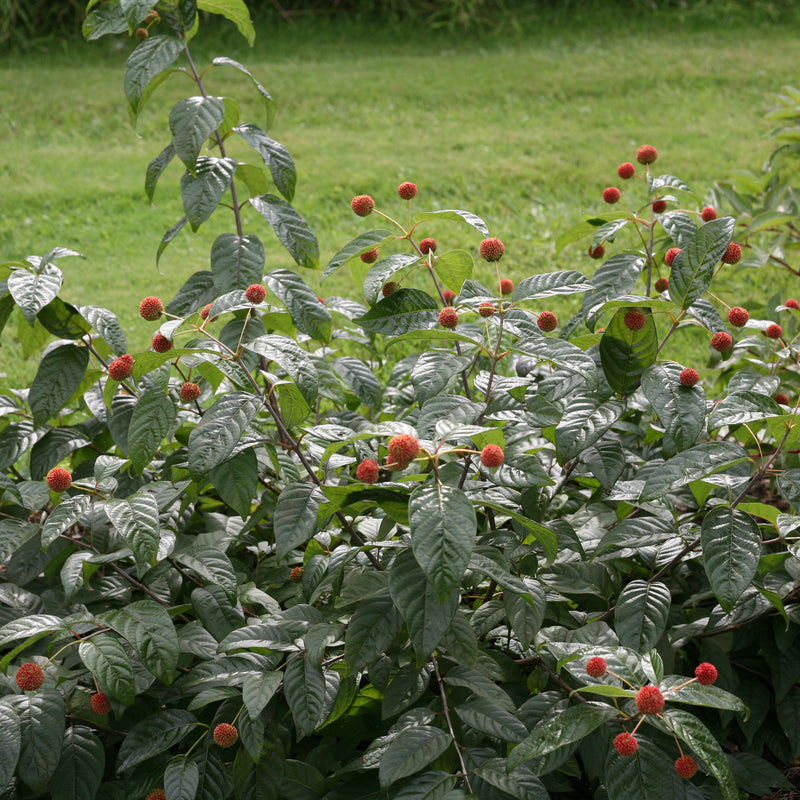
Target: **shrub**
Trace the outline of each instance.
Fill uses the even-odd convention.
[[[772,400],[781,380],[792,383],[794,334],[743,340],[725,363],[717,355],[699,381],[684,386],[666,345],[688,327],[722,332],[725,325],[708,291],[734,234],[733,217],[703,221],[695,208],[676,208],[652,219],[624,209],[585,220],[558,241],[624,242],[590,277],[571,269],[528,276],[504,293],[497,263],[505,248],[483,219],[465,210],[410,212],[409,230],[360,194],[347,218],[354,225],[388,225],[359,231],[322,269],[321,281],[378,249],[357,296],[320,298],[297,270],[267,269],[267,246],[254,230],[265,221],[300,269],[320,268],[317,239],[293,204],[296,176],[289,152],[254,123],[236,123],[238,100],[212,92],[212,80],[229,70],[248,77],[270,120],[275,102],[244,66],[226,59],[196,65],[186,35],[197,23],[194,3],[159,1],[159,31],[134,46],[124,78],[133,119],[177,63],[193,79],[195,95],[177,102],[169,114],[172,138],[148,167],[148,194],[174,158],[186,168],[180,184],[186,214],[162,237],[162,251],[186,224],[195,231],[215,213],[232,215],[211,248],[210,269],[194,273],[153,322],[154,350],[130,354],[115,314],[61,299],[63,249],[1,265],[0,321],[13,312],[57,338],[44,348],[32,386],[2,398],[0,442],[4,576],[0,591],[2,666],[0,783],[25,796],[79,789],[88,797],[547,797],[551,794],[628,798],[632,785],[669,786],[675,770],[689,781],[696,755],[724,800],[735,800],[741,790],[783,785],[774,766],[797,755],[795,640],[785,629],[796,616],[796,556],[800,471],[787,462],[797,439],[793,414]],[[141,27],[149,7],[109,3],[91,10],[84,29],[88,36]],[[667,187],[691,205],[698,197],[674,175],[651,175],[654,147],[628,155],[649,166],[637,205],[644,208]],[[583,298],[557,335],[545,336],[538,323],[553,296]],[[670,245],[682,249],[669,274],[669,297],[650,297],[654,263]],[[445,248],[452,224],[475,233],[473,253]],[[124,385],[108,377],[108,364],[127,354],[133,361]],[[232,3],[213,6],[253,34]],[[244,293],[262,282],[268,294],[256,305]],[[422,255],[419,237],[433,233],[439,245]],[[457,331],[438,324],[442,310],[458,318]],[[70,476],[50,492],[53,469]],[[446,305],[444,291],[456,292],[459,310]],[[248,156],[229,156],[233,137]]]

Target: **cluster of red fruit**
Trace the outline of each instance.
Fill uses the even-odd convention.
[[[638,742],[634,734],[646,715],[660,714],[665,705],[665,694],[655,685],[646,685],[638,690],[635,699],[636,708],[643,716],[632,733],[622,732],[615,737],[613,744],[620,756],[627,757],[633,756],[638,750]],[[695,682],[705,686],[713,684],[717,680],[718,672],[714,665],[704,661],[695,668],[695,677],[666,693],[669,694],[677,689]],[[682,753],[674,764],[676,772],[681,778],[689,779],[695,775],[698,769],[696,761],[692,757]],[[615,674],[608,670],[606,660],[599,655],[589,659],[586,664],[586,671],[590,676],[598,678],[606,674]]]
[[[387,458],[384,468],[394,471],[400,471],[406,468],[419,455],[420,447],[418,440],[412,434],[398,434],[390,439],[387,445]],[[378,480],[380,467],[374,459],[365,459],[360,462],[356,469],[356,479],[364,483],[374,483]],[[488,444],[480,452],[480,460],[484,466],[492,468],[501,466],[504,462],[504,451],[500,446],[493,444]]]

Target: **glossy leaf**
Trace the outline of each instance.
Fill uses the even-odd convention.
[[[312,734],[319,722],[325,699],[325,679],[321,669],[310,662],[307,657],[301,656],[290,661],[285,669],[283,692],[292,714],[299,739]]]
[[[378,302],[365,314],[353,320],[367,332],[397,336],[419,328],[429,328],[438,320],[438,304],[430,295],[418,289],[402,288]]]
[[[160,530],[158,505],[155,496],[145,490],[127,498],[114,500],[107,503],[106,508],[109,517],[128,545],[140,560],[154,565],[158,554],[160,539]]]
[[[181,180],[181,189],[184,211],[193,231],[197,230],[215,211],[225,193],[230,187],[236,168],[236,161],[228,158],[215,158],[203,156],[197,159],[196,174],[186,172]]]
[[[133,667],[129,656],[125,648],[118,638],[107,634],[100,634],[83,640],[80,644],[78,650],[81,659],[102,686],[114,697],[127,705],[131,705],[135,697],[135,680]]]
[[[316,237],[313,233],[305,220],[287,201],[272,194],[265,194],[250,199],[250,203],[257,212],[270,224],[280,241],[298,265],[311,269],[317,269],[319,265],[319,249]]]
[[[440,210],[442,211],[423,212],[414,215],[414,223],[442,219],[465,223],[472,227],[485,236],[489,237],[489,229],[485,222],[479,217],[471,212],[460,210]]]
[[[683,367],[672,362],[660,362],[647,367],[642,374],[642,390],[667,433],[671,437],[679,451],[687,449],[697,443],[705,428],[705,415],[706,411],[704,391],[699,384],[691,387],[683,386],[678,379]]]
[[[639,734],[637,738],[638,746],[637,750],[632,756],[621,756],[613,747],[609,749],[606,764],[606,784],[609,800],[629,800],[634,797],[644,800],[678,800],[682,796],[676,792],[675,779],[680,780],[675,773],[673,761],[664,751]]]
[[[581,274],[573,270],[563,270],[556,272],[534,275],[523,279],[516,287],[512,295],[512,301],[531,300],[536,300],[559,295],[569,295],[593,290],[592,284]]]
[[[15,710],[8,705],[0,704],[0,786],[7,787],[10,783],[15,773],[21,747],[20,718]]]
[[[270,289],[284,304],[298,330],[319,341],[328,341],[331,335],[332,323],[330,315],[315,293],[298,274],[284,269],[272,270],[264,277]]]
[[[179,755],[170,759],[164,771],[164,787],[167,800],[192,800],[196,797],[199,781],[199,769],[197,763],[185,755]]]
[[[606,378],[614,391],[622,395],[629,395],[639,386],[644,370],[655,362],[658,348],[658,336],[654,318],[649,308],[640,308],[639,312],[645,316],[645,325],[640,330],[630,330],[625,323],[625,317],[629,310],[626,306],[618,309],[607,326],[600,343],[600,358]]]
[[[172,132],[175,151],[190,173],[194,173],[200,152],[204,143],[222,121],[224,116],[224,102],[218,97],[196,96],[177,101],[169,116],[169,125]]]
[[[379,769],[379,780],[382,787],[389,786],[399,779],[414,774],[435,760],[450,745],[451,739],[443,730],[429,726],[421,725],[402,730],[389,744],[382,756]]]
[[[159,386],[148,386],[141,394],[133,411],[128,430],[128,454],[136,471],[141,473],[151,461],[175,422],[177,415],[177,410],[172,399]]]
[[[621,645],[643,653],[654,647],[664,632],[671,604],[671,595],[667,586],[660,582],[649,582],[637,579],[628,583],[618,596],[615,611],[616,631]]]
[[[38,427],[45,423],[67,402],[77,389],[85,373],[89,358],[89,348],[71,344],[65,344],[48,351],[42,359],[30,388],[29,401],[33,414],[34,425]]]
[[[284,559],[292,550],[310,539],[317,531],[317,509],[325,497],[316,484],[306,481],[292,483],[284,489],[279,496],[274,518],[274,529],[278,557]]]
[[[255,32],[249,12],[244,0],[197,0],[197,6],[199,10],[223,16],[235,24],[240,33],[247,39],[248,43],[252,48],[255,38]],[[216,58],[215,63],[221,60]]]
[[[344,656],[351,675],[366,668],[388,650],[398,633],[402,620],[389,594],[385,593],[362,599],[350,620],[346,634]]]
[[[170,76],[168,70],[178,57],[183,47],[183,42],[175,37],[158,35],[150,37],[138,45],[129,56],[126,66],[124,80],[124,89],[128,102],[131,118],[135,121],[153,90]]]
[[[70,725],[64,732],[64,739],[59,762],[50,784],[50,795],[53,800],[94,800],[103,778],[105,767],[105,751],[102,741],[90,728],[79,725]]]
[[[296,384],[298,389],[310,407],[315,401],[319,391],[319,380],[316,368],[306,352],[300,348],[296,342],[286,337],[270,334],[255,338],[245,344],[246,349],[256,353],[265,358],[269,362],[274,362],[280,366]]]
[[[17,773],[19,779],[37,793],[44,793],[59,764],[62,748],[65,725],[65,702],[62,694],[55,690],[41,690],[33,694],[27,694],[14,699],[19,718],[20,746]]]
[[[294,196],[296,181],[296,170],[293,159],[285,147],[270,137],[255,125],[245,123],[237,126],[234,130],[260,155],[265,164],[269,169],[276,187],[286,200],[291,202]]]
[[[196,728],[198,722],[192,713],[182,709],[163,709],[143,718],[133,726],[119,748],[116,767],[116,772],[125,772],[152,757],[167,751],[174,745],[181,741],[188,733]]]
[[[213,242],[210,259],[215,289],[219,295],[237,289],[246,289],[249,285],[261,282],[266,258],[263,244],[256,235],[239,235],[231,233],[223,233]]]
[[[577,400],[570,405],[555,429],[556,448],[562,463],[575,457],[607,433],[623,412],[624,408],[620,402],[613,400],[598,405],[596,400],[589,396]]]

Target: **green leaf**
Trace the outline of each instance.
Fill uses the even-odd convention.
[[[81,339],[89,330],[88,322],[81,316],[76,307],[63,301],[60,297],[56,297],[42,308],[37,317],[39,323],[49,332],[60,338],[76,340]]]
[[[526,587],[525,595],[521,596],[511,591],[504,592],[503,601],[507,617],[513,633],[519,641],[523,648],[529,647],[541,627],[546,607],[546,596],[544,590],[538,585],[529,580],[530,588]]]
[[[168,36],[151,36],[136,47],[127,60],[124,78],[124,89],[128,102],[131,119],[135,121],[151,93],[168,78],[172,71],[166,72],[175,61],[184,47],[182,40]]]
[[[419,487],[412,492],[409,501],[409,513],[411,533],[411,544],[415,559],[436,591],[440,603],[444,603],[453,591],[457,589],[468,564],[474,546],[477,529],[477,519],[471,503],[462,490],[448,485],[433,484]]]
[[[72,452],[89,444],[89,440],[85,433],[86,428],[82,430],[66,426],[52,428],[34,444],[30,451],[30,475],[32,480],[44,480],[50,468],[64,459]]]
[[[438,320],[438,305],[434,298],[421,290],[408,288],[402,288],[375,304],[367,313],[352,320],[369,333],[378,333],[395,336],[421,328],[429,328]]]
[[[253,420],[257,415],[262,403],[260,398],[247,392],[230,392],[220,397],[204,415],[201,421],[191,432],[188,440],[189,468],[193,476],[198,479],[228,459]]]
[[[296,170],[294,162],[288,150],[255,125],[244,123],[233,129],[260,155],[265,164],[269,169],[276,187],[286,200],[291,202],[294,196],[296,181]]]
[[[672,362],[660,362],[647,367],[642,374],[642,389],[650,404],[664,427],[666,432],[673,440],[678,451],[684,450],[696,444],[705,430],[705,393],[699,384],[692,387],[683,386],[678,379],[683,367]]]
[[[177,417],[177,410],[173,401],[159,386],[151,385],[142,392],[135,406],[128,429],[128,453],[135,471],[141,474],[150,463],[164,440],[168,435],[174,424]]]
[[[225,800],[230,794],[231,790],[228,772],[221,755],[212,748],[203,748],[193,755],[193,760],[197,763],[199,771],[199,778],[197,796],[200,800]]]
[[[316,340],[326,342],[330,340],[332,325],[330,314],[314,292],[299,275],[288,270],[278,269],[266,274],[265,279],[270,289],[285,305],[296,327],[301,331]]]
[[[193,231],[197,230],[211,215],[217,208],[222,197],[230,187],[237,165],[235,160],[230,158],[216,158],[203,156],[197,159],[196,175],[186,172],[181,180],[181,189],[184,211]]]
[[[607,326],[599,345],[601,361],[606,378],[614,391],[622,395],[631,394],[639,386],[643,372],[649,366],[655,362],[658,349],[658,335],[653,315],[648,307],[638,309],[645,317],[645,324],[640,330],[629,330],[624,321],[629,307],[620,307]]]
[[[28,398],[33,414],[33,423],[36,428],[43,425],[72,397],[82,380],[89,362],[89,349],[76,344],[64,344],[47,352],[39,363],[39,367],[33,380]]]
[[[273,361],[283,369],[295,383],[298,389],[309,406],[313,405],[318,395],[319,389],[319,378],[314,364],[305,351],[294,341],[286,337],[272,334],[268,334],[256,338],[245,344],[245,348],[262,356],[269,361]]]
[[[265,107],[266,113],[266,128],[269,129],[275,114],[276,104],[274,100],[260,82],[256,80],[249,70],[240,63],[227,57],[216,57],[212,63],[216,66],[229,66],[239,71],[248,77],[258,92]]]
[[[261,240],[255,235],[239,235],[232,233],[223,233],[213,242],[210,259],[215,289],[218,295],[238,289],[245,289],[252,284],[261,282],[265,263],[265,251]]]
[[[731,240],[735,222],[734,217],[723,217],[706,223],[699,227],[693,238],[683,245],[672,265],[669,280],[670,299],[684,309],[688,308],[694,301],[702,296],[710,284],[715,271]]]
[[[134,702],[136,692],[133,666],[124,645],[116,637],[106,634],[99,634],[81,641],[78,650],[81,659],[102,686],[114,697],[128,706]]]
[[[564,340],[551,337],[539,336],[515,343],[513,350],[533,357],[540,362],[546,361],[580,375],[593,384],[597,384],[597,369],[593,359],[576,346]]]
[[[701,544],[704,566],[711,588],[724,611],[729,614],[745,589],[749,587],[757,572],[762,539],[759,527],[750,515],[740,510],[727,507],[714,507],[703,519],[701,530]]]
[[[474,266],[473,257],[468,252],[456,249],[445,252],[437,256],[434,266],[434,271],[444,285],[457,293],[465,281],[471,278]]]
[[[381,386],[370,367],[361,360],[351,356],[341,356],[332,363],[334,369],[363,404],[374,409],[379,408],[382,395]]]
[[[41,690],[33,694],[28,694],[15,698],[15,706],[18,712],[20,727],[20,749],[17,767],[17,777],[37,794],[44,793],[59,764],[63,742],[65,717],[65,702],[61,692],[54,690]]]
[[[512,750],[508,759],[509,768],[513,769],[525,761],[543,756],[565,745],[579,741],[601,725],[618,715],[614,707],[600,703],[586,702],[576,706],[572,706],[549,717],[538,723],[529,736]]]
[[[665,629],[671,605],[671,595],[667,586],[660,582],[649,583],[644,580],[637,579],[629,582],[618,596],[615,612],[616,630],[621,645],[645,654],[655,646]]]
[[[713,734],[693,715],[681,710],[667,707],[663,712],[663,720],[666,724],[667,728],[683,741],[702,758],[709,770],[719,782],[724,800],[738,800],[739,796],[727,758]]]
[[[389,568],[389,588],[393,601],[405,619],[416,653],[418,666],[423,664],[440,642],[442,637],[449,627],[459,602],[460,597],[457,590],[453,591],[444,603],[440,602],[435,588],[429,582],[425,574],[410,551],[406,550],[398,555]]]
[[[7,787],[10,783],[15,773],[20,752],[21,746],[20,719],[17,713],[8,705],[0,704],[0,786]]]
[[[592,277],[590,282],[594,288],[592,292],[585,295],[580,313],[580,317],[586,317],[590,329],[594,331],[594,324],[599,311],[606,302],[628,294],[635,284],[645,265],[645,259],[635,253],[621,253],[611,257],[599,267]]]
[[[644,501],[656,499],[687,484],[711,474],[750,459],[745,450],[738,445],[731,442],[716,441],[703,443],[677,454],[650,472],[640,494],[640,499]]]
[[[394,239],[392,232],[384,229],[378,229],[363,233],[349,242],[336,253],[327,264],[320,279],[321,283],[348,261],[361,253],[375,248],[390,239]],[[416,255],[412,260],[417,261]]]
[[[103,778],[105,767],[105,752],[103,744],[98,737],[90,728],[79,725],[70,725],[65,731],[59,764],[50,783],[50,797],[54,800],[94,800]]]
[[[275,694],[283,682],[283,674],[278,672],[266,672],[255,675],[247,676],[242,685],[242,699],[249,716],[254,721],[260,717],[261,713]]]
[[[345,660],[348,666],[349,674],[356,674],[370,666],[384,653],[388,650],[398,633],[402,620],[388,593],[382,593],[361,600],[348,625],[345,640]]]
[[[285,486],[278,499],[274,516],[274,531],[278,558],[282,560],[295,548],[305,543],[317,532],[317,509],[325,498],[319,487],[309,481],[299,481]]]
[[[106,511],[112,522],[134,553],[141,561],[154,565],[157,559],[160,541],[160,531],[158,503],[154,495],[146,490],[141,490],[127,498],[109,501],[106,505]]]
[[[117,316],[112,312],[104,308],[96,306],[79,306],[78,311],[92,326],[100,335],[115,355],[120,355],[127,352],[127,342],[125,334],[121,327]]]
[[[482,697],[474,697],[455,706],[456,715],[467,725],[494,738],[510,742],[518,743],[527,737],[528,732],[524,724],[515,716],[498,705],[493,701]]]
[[[142,21],[150,9],[150,5],[147,0],[120,0],[121,8],[125,16],[127,23],[129,32],[132,34]]]
[[[108,34],[119,34],[128,31],[127,22],[119,5],[109,4],[103,4],[95,7],[85,18],[82,25],[82,34],[87,41],[92,41]]]
[[[456,355],[450,350],[427,350],[419,355],[411,371],[411,380],[419,401],[423,402],[441,393],[452,377],[469,366],[472,360],[468,357]]]
[[[733,426],[743,424],[748,424],[766,419],[784,416],[787,412],[773,398],[753,391],[742,391],[733,393],[716,403],[708,418],[709,431],[724,426]]]
[[[215,97],[194,96],[178,101],[170,111],[169,124],[176,153],[185,165],[188,172],[194,173],[198,157],[204,144],[224,118],[224,104],[221,98]]]
[[[739,697],[715,686],[704,686],[694,682],[684,685],[687,679],[683,676],[666,676],[658,683],[663,693],[670,691],[668,699],[674,702],[680,702],[688,704],[713,708],[720,710],[729,710],[744,714],[746,719],[749,714],[749,709]],[[673,687],[682,687],[671,691]]]
[[[156,264],[158,265],[161,255],[168,245],[178,234],[181,231],[188,221],[188,217],[185,216],[180,219],[164,233],[164,234],[157,250],[156,259]]]
[[[568,245],[594,233],[599,228],[609,221],[623,220],[627,221],[629,218],[629,214],[621,211],[609,211],[586,219],[582,222],[575,225],[560,235],[556,240],[556,257]]]
[[[171,162],[174,157],[176,152],[174,142],[170,142],[157,157],[152,160],[147,167],[145,179],[145,191],[150,202],[153,202],[154,195],[157,184],[160,177],[163,172]]]
[[[420,257],[415,254],[400,253],[390,255],[381,259],[370,268],[363,281],[362,290],[363,295],[370,307],[383,298],[383,288],[389,279],[401,271],[407,269],[420,262]],[[395,239],[394,235],[386,238]]]
[[[460,210],[443,210],[439,211],[426,212],[415,214],[413,218],[415,223],[426,221],[443,219],[465,223],[472,227],[486,237],[489,237],[489,229],[485,222],[479,217],[471,212]]]
[[[108,612],[99,618],[102,623],[116,631],[132,645],[143,664],[150,672],[166,684],[171,684],[175,677],[179,654],[179,646],[177,634],[171,617],[165,608],[152,600],[146,599],[129,603],[118,610]]]
[[[523,279],[516,287],[512,295],[512,301],[542,299],[558,295],[567,295],[589,291],[594,288],[583,275],[573,270],[563,270],[557,272],[535,275]]]
[[[167,800],[192,800],[196,797],[199,781],[199,769],[197,763],[185,755],[178,755],[170,759],[165,769],[164,776],[164,787]]]
[[[63,281],[62,271],[52,264],[46,264],[41,271],[33,272],[27,269],[16,269],[9,275],[7,283],[8,290],[14,301],[18,305],[29,325],[33,327],[36,315],[56,297]]]
[[[393,791],[392,800],[457,800],[450,791],[455,787],[456,779],[448,773],[438,770],[430,770],[418,774],[403,783]]]
[[[574,458],[605,435],[619,418],[624,410],[623,403],[613,399],[599,405],[595,397],[588,395],[583,397],[579,397],[572,401],[563,415],[561,421],[555,428],[556,449],[560,460],[563,463]]]
[[[238,453],[226,462],[211,469],[208,474],[208,478],[213,484],[222,501],[245,519],[250,512],[252,503],[258,492],[259,463],[254,448],[249,448]]]
[[[297,731],[297,738],[300,739],[311,734],[316,729],[324,705],[326,683],[321,668],[309,662],[307,657],[304,653],[302,656],[289,661],[286,666],[283,689],[285,698],[292,713]]]
[[[676,777],[673,761],[662,749],[641,736],[637,736],[638,748],[632,756],[620,756],[613,747],[609,749],[605,767],[606,775],[606,786],[609,800],[630,800],[635,797],[639,800],[677,800],[682,796],[676,792],[674,784]]]
[[[255,39],[255,30],[252,23],[249,12],[244,0],[197,0],[197,9],[223,16],[235,24],[240,33],[247,39],[248,44],[252,47]],[[216,59],[216,63],[222,59]]]
[[[192,544],[179,550],[174,551],[173,555],[174,559],[199,575],[209,583],[225,592],[229,599],[235,600],[237,587],[236,574],[230,560],[223,550],[212,544],[205,544],[196,539]]]
[[[519,524],[531,534],[539,543],[542,547],[548,560],[554,559],[557,552],[557,535],[551,530],[545,526],[523,515],[509,509],[506,504],[498,503],[481,497],[480,504],[489,508],[499,511],[502,515],[506,515]]]
[[[390,743],[381,756],[379,770],[379,782],[382,787],[386,788],[401,778],[414,774],[438,758],[450,744],[451,738],[441,729],[425,725],[418,725],[401,731]]]
[[[250,202],[253,207],[271,226],[281,242],[298,265],[310,269],[319,269],[319,249],[317,239],[309,227],[307,223],[287,201],[272,194],[265,194],[257,197],[250,198]]]
[[[522,765],[511,771],[507,770],[506,758],[489,758],[475,767],[474,771],[476,775],[486,782],[517,800],[550,800],[550,796],[541,780],[537,777],[529,767]]]
[[[194,715],[184,709],[163,709],[140,720],[131,728],[119,747],[116,768],[117,773],[124,772],[152,757],[168,751],[171,747],[179,742],[190,732],[195,729],[198,723]],[[203,771],[201,766],[201,782],[203,778]],[[200,797],[203,796],[201,787]]]

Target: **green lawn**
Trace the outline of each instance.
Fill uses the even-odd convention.
[[[577,244],[555,259],[554,238],[588,212],[607,210],[600,197],[603,187],[617,183],[616,164],[633,158],[637,145],[648,142],[659,148],[659,168],[684,178],[702,197],[716,179],[730,178],[738,169],[758,170],[773,147],[763,115],[770,93],[797,81],[796,27],[783,20],[729,16],[714,24],[673,13],[656,14],[594,11],[591,19],[556,13],[483,36],[415,28],[385,30],[362,23],[260,24],[256,47],[249,51],[224,32],[197,42],[200,63],[223,53],[243,61],[279,102],[279,113],[270,134],[290,148],[299,172],[295,204],[318,235],[323,263],[345,242],[372,225],[352,215],[348,202],[354,194],[371,193],[382,207],[400,209],[395,186],[406,179],[420,186],[415,209],[462,208],[478,213],[507,245],[503,271],[514,278],[562,267],[591,271],[596,265]],[[111,307],[131,334],[131,350],[145,348],[151,326],[137,318],[137,300],[148,293],[170,298],[190,273],[207,267],[211,241],[232,224],[228,217],[215,217],[195,235],[181,234],[155,266],[155,253],[164,230],[181,216],[176,165],[164,174],[152,208],[143,192],[144,169],[168,140],[167,118],[172,102],[193,92],[190,82],[176,77],[157,90],[135,133],[128,122],[121,82],[129,43],[69,42],[51,52],[7,57],[0,62],[0,168],[4,195],[0,208],[0,261],[44,253],[57,245],[79,250],[87,259],[65,261],[65,300]],[[248,81],[231,69],[216,69],[209,77],[209,91],[245,99],[241,119],[263,124],[263,113]],[[480,237],[448,222],[430,230],[443,247],[464,247],[476,252]],[[267,267],[289,266],[288,257],[254,212],[247,220],[268,246]],[[0,369],[13,377],[31,371],[18,363],[11,329],[3,332]],[[324,294],[358,293],[351,276],[341,271],[319,290]],[[763,304],[761,277],[738,288]],[[770,279],[771,290],[786,285],[780,274]]]

